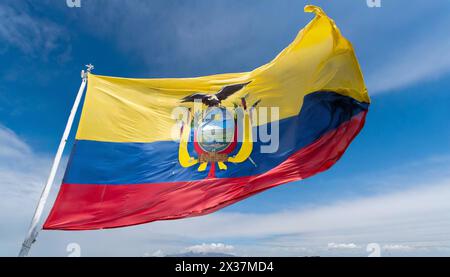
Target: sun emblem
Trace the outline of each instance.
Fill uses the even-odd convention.
[[[225,86],[216,94],[195,93],[182,99],[181,102],[189,102],[200,101],[204,104],[205,108],[195,114],[192,113],[190,109],[187,121],[183,121],[180,131],[179,160],[181,166],[186,167],[190,167],[198,164],[198,171],[202,172],[207,169],[208,164],[211,164],[208,178],[215,178],[216,164],[220,170],[227,170],[227,163],[232,163],[236,164],[241,163],[249,159],[253,149],[252,127],[251,116],[252,111],[260,101],[255,102],[248,110],[246,100],[248,95],[241,98],[241,104],[235,104],[233,109],[228,108],[223,106],[221,102],[250,83],[248,83]],[[193,143],[193,149],[198,157],[192,157],[188,150],[188,143]],[[232,155],[238,144],[238,138],[242,139],[239,151],[234,155]],[[188,141],[193,137],[193,142]],[[239,112],[243,116],[238,116]]]

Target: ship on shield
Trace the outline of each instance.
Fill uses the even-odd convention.
[[[247,107],[246,96],[240,99],[240,104],[234,104],[233,110],[222,105],[222,101],[249,84],[250,82],[240,84],[236,84],[223,87],[219,92],[215,94],[195,93],[186,97],[181,100],[182,103],[200,101],[203,103],[204,109],[193,114],[190,108],[189,110],[188,119],[183,122],[180,131],[179,160],[181,166],[186,167],[190,167],[198,164],[198,172],[205,171],[210,163],[210,169],[207,178],[215,178],[216,164],[219,170],[227,170],[227,163],[232,163],[236,164],[241,163],[250,158],[253,148],[251,113],[254,108],[258,105],[260,101],[256,101],[249,109]],[[188,144],[192,134],[193,136],[193,148],[197,157],[192,157],[188,150]],[[234,151],[238,145],[238,137],[242,139],[239,151]],[[238,116],[238,112],[242,112],[242,116]],[[242,119],[242,123],[237,121]]]

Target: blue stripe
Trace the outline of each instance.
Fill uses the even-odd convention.
[[[116,143],[80,140],[75,143],[63,182],[73,184],[132,184],[203,180],[208,174],[209,168],[203,172],[197,172],[198,165],[183,169],[178,162],[178,142],[167,141],[148,143]],[[277,166],[298,150],[312,143],[327,132],[336,128],[360,112],[368,109],[368,104],[359,102],[352,98],[331,92],[314,92],[306,96],[300,113],[296,116],[280,120],[279,125],[280,134],[279,147],[277,153],[259,153],[260,145],[266,145],[258,140],[254,144],[254,149],[251,157],[256,166],[249,160],[239,164],[227,163],[228,169],[221,172],[216,166],[216,177],[240,177],[261,174]],[[268,127],[270,133],[270,124]]]

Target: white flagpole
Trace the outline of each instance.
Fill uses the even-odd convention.
[[[78,92],[70,114],[54,160],[51,169],[48,179],[44,187],[29,228],[29,230],[19,253],[19,257],[23,257],[27,256],[30,249],[32,245],[35,241],[39,232],[40,228],[40,221],[43,211],[46,202],[52,185],[54,181],[57,170],[62,157],[63,152],[73,123],[75,116],[87,83],[87,75],[95,67],[92,64],[86,65],[87,69],[87,73],[83,70],[81,74],[82,82]]]

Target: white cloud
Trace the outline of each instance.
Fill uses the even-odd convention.
[[[383,245],[383,247],[381,247],[385,250],[396,251],[411,251],[415,248],[407,245],[391,244],[386,244],[388,245]]]
[[[0,220],[6,228],[0,229],[0,255],[15,255],[25,235],[38,200],[46,177],[50,169],[51,159],[44,155],[37,155],[26,142],[11,130],[0,124],[0,194],[2,198],[0,202]],[[57,180],[61,180],[61,172],[59,172]],[[66,159],[63,159],[62,165],[66,164]],[[55,192],[54,190],[51,195],[54,196]]]
[[[21,50],[24,54],[45,59],[47,59],[51,53],[57,54],[57,59],[63,61],[70,59],[70,55],[71,47],[67,45],[70,38],[64,28],[54,22],[41,18],[31,16],[28,10],[27,4],[19,5],[16,3],[12,4],[0,4],[0,41],[3,42],[0,50],[5,50],[5,47],[13,47]]]
[[[1,125],[0,126],[0,157],[7,159],[19,159],[27,155],[31,154],[31,150],[29,146],[24,142],[11,130]]]
[[[4,196],[11,200],[10,197],[19,197],[23,196],[23,193],[35,193],[38,185],[42,183],[42,173],[43,167],[48,164],[49,160],[44,157],[40,157],[36,156],[26,142],[21,139],[11,130],[0,124],[0,175],[1,185],[0,190]],[[2,201],[0,204],[0,208],[10,202],[8,201]]]
[[[333,243],[328,243],[328,248],[331,249],[353,249],[360,248],[360,247],[353,243],[337,243],[331,242]]]
[[[144,255],[144,256],[159,257],[164,257],[165,255],[165,253],[160,249],[158,249],[158,250],[154,252],[150,255]]]
[[[448,52],[450,45],[450,39],[448,35],[448,28],[450,21],[447,15],[450,10],[449,2],[444,0],[433,1],[433,5],[429,5],[419,0],[410,0],[406,6],[402,1],[393,1],[379,9],[368,9],[364,12],[348,19],[351,23],[358,22],[357,26],[352,27],[347,26],[347,32],[357,31],[355,42],[360,46],[356,53],[364,53],[361,62],[363,66],[369,93],[374,94],[394,92],[425,82],[433,81],[448,75],[450,71],[450,56]]]
[[[205,244],[207,243],[202,243],[202,244],[190,246],[186,248],[186,251],[196,253],[231,253],[234,249],[233,245],[229,245],[222,243],[213,243]]]
[[[434,80],[446,75],[450,72],[450,56],[448,52],[450,48],[450,37],[443,34],[446,31],[434,28],[433,32],[416,38],[416,42],[406,49],[400,49],[388,58],[384,65],[379,67],[376,71],[369,75],[367,82],[371,92],[375,94],[394,91],[400,89],[425,81]],[[442,24],[438,23],[437,27]]]

